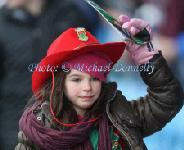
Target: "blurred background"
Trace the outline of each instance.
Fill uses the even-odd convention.
[[[36,63],[44,56],[49,45],[59,34],[68,28],[82,26],[93,33],[102,42],[122,41],[122,36],[110,26],[90,7],[82,0],[0,0],[0,62],[0,136],[0,150],[12,150],[17,142],[18,122],[24,107],[28,99],[31,95],[31,73],[28,69],[29,64]],[[137,17],[145,19],[151,26],[154,32],[154,40],[153,38],[154,47],[161,50],[169,65],[176,76],[184,87],[184,14],[184,2],[181,0],[95,0],[96,2],[114,16],[117,17],[121,14],[126,14],[132,17]],[[184,125],[184,107],[177,115],[165,128],[149,137],[145,138],[145,142],[149,150],[184,150],[184,132],[182,128]],[[126,72],[112,72],[109,76],[109,80],[118,82],[118,87],[129,100],[135,99],[146,94],[146,86],[141,79],[138,72]],[[126,52],[122,57],[119,62],[125,65],[133,65],[133,63]]]

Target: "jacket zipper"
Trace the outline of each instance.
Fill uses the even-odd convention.
[[[113,126],[117,128],[122,135],[124,137],[125,137],[129,145],[131,150],[133,150],[133,149],[132,145],[128,139],[128,138],[125,131],[122,129],[121,130],[118,124],[117,126],[118,123],[114,121],[113,120],[111,116],[109,114],[109,104],[115,97],[117,93],[117,89],[114,95],[108,102],[106,108],[106,110],[108,117],[113,125]]]
[[[118,123],[114,123],[114,122],[110,116],[108,115],[110,114],[107,114],[109,119],[110,119],[114,127],[118,129],[122,135],[122,136],[126,138],[127,141],[130,146],[130,149],[133,150],[132,145],[128,139],[128,138],[125,131],[123,129],[119,129],[121,128],[116,124]]]

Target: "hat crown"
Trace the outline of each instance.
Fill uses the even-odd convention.
[[[99,41],[89,32],[84,29],[86,28],[69,28],[69,29],[62,33],[50,46],[47,52],[47,56],[62,52],[67,51],[75,50],[85,46],[95,44],[99,44]]]

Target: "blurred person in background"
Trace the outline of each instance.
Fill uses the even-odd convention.
[[[4,75],[4,64],[3,66],[4,58],[4,48],[2,43],[0,41],[0,61],[1,59],[0,68],[0,98],[2,95],[2,91],[1,93],[2,89],[1,90],[2,87],[2,85],[1,87]],[[2,107],[0,104],[0,119],[1,117],[2,111],[1,107]],[[0,145],[0,149],[2,149],[1,144]],[[0,133],[0,139],[2,135]],[[1,122],[0,124],[0,129],[1,127]],[[1,98],[0,101],[1,103]]]
[[[177,55],[175,61],[173,68],[175,68],[176,73],[175,73],[181,81],[181,82],[184,87],[184,70],[183,66],[184,62],[184,19],[183,21],[184,15],[184,1],[180,0],[168,0],[165,11],[166,13],[165,18],[161,26],[160,31],[163,36],[171,43],[174,43],[176,46]]]
[[[1,125],[0,134],[0,144],[3,150],[9,150],[14,148],[17,137],[18,126],[17,122],[20,117],[21,111],[26,102],[26,98],[31,95],[31,89],[29,85],[31,84],[31,74],[28,69],[29,65],[33,63],[37,63],[44,54],[50,43],[64,30],[69,27],[74,26],[80,26],[82,25],[92,32],[94,31],[95,27],[98,23],[98,19],[95,14],[93,16],[93,12],[90,12],[91,15],[85,16],[87,15],[86,10],[90,11],[85,3],[77,4],[75,0],[6,0],[0,10],[0,41],[4,47],[5,57],[1,53],[1,57],[5,58],[3,61],[1,58],[1,66],[3,63],[4,71],[3,81],[1,83],[1,97],[0,101],[1,109],[1,115],[0,119]]]
[[[0,61],[1,59],[0,68],[0,86],[2,83],[2,82],[4,75],[4,69],[3,64],[5,56],[4,55],[4,48],[2,43],[0,41]],[[1,89],[1,86],[0,87]],[[1,93],[0,94],[1,96]],[[0,91],[1,92],[1,90]]]

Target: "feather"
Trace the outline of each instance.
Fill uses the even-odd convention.
[[[112,16],[106,11],[103,9],[97,4],[94,1],[90,0],[84,0],[97,11],[111,26],[117,30],[121,32],[124,37],[124,40],[127,41],[131,40],[132,41],[139,45],[142,45],[148,42],[150,42],[150,37],[149,33],[146,29],[145,27],[142,31],[141,31],[138,33],[133,37],[132,36],[128,30],[124,28],[122,28],[120,23]]]

